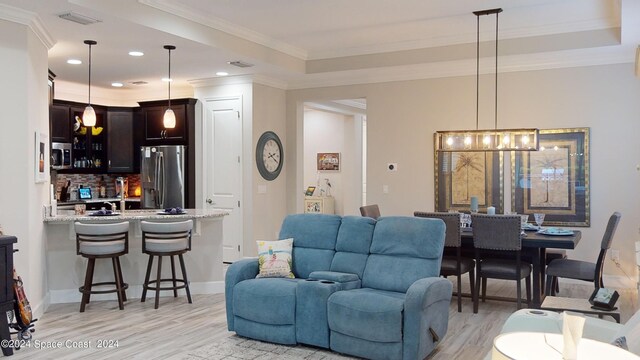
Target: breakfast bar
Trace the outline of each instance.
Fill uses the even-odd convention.
[[[74,225],[76,221],[97,223],[130,221],[128,253],[121,258],[123,280],[129,284],[126,297],[135,299],[141,296],[148,256],[142,253],[140,221],[162,222],[183,221],[189,219],[193,220],[192,249],[184,255],[190,282],[190,286],[192,294],[213,293],[221,293],[224,289],[224,283],[222,253],[223,219],[229,212],[222,210],[187,209],[181,214],[168,214],[155,208],[146,210],[128,210],[123,213],[115,213],[108,216],[93,216],[94,212],[78,215],[71,211],[58,211],[57,216],[45,216],[43,220],[47,226],[46,261],[47,279],[50,290],[50,303],[80,302],[81,295],[77,290],[83,283],[87,259],[77,255]],[[97,261],[93,281],[112,281],[113,273],[110,261]],[[95,295],[96,300],[116,299],[116,294]],[[171,269],[163,269],[163,274],[165,270],[169,273]]]

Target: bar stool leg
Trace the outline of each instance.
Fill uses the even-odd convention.
[[[184,281],[185,285],[185,288],[188,300],[188,303],[192,303],[192,300],[190,292],[189,284],[187,276],[186,268],[184,263],[183,256],[182,254],[179,254],[179,260]]]
[[[80,312],[84,312],[86,304],[89,303],[90,297],[90,293],[92,285],[93,274],[95,265],[95,258],[89,258],[88,261],[84,284],[82,293],[83,292],[80,309]]]
[[[117,265],[119,278],[122,285],[124,288],[124,280],[122,274],[121,266],[120,262],[119,257],[116,257],[116,261]],[[127,301],[126,293],[125,289],[122,289],[122,291],[123,301]]]
[[[148,265],[147,267],[145,279],[143,285],[143,292],[141,298],[141,302],[145,302],[146,298],[147,290],[149,286],[149,280],[152,267],[153,259],[153,255],[149,255]]]
[[[120,310],[124,310],[124,306],[122,292],[122,284],[118,271],[117,259],[116,257],[112,257],[112,263],[114,275],[116,286],[116,291],[118,300],[119,308]]]
[[[178,298],[176,297],[178,296],[176,287],[177,287],[176,279],[175,268],[174,255],[172,255],[170,256],[171,264],[171,268],[173,284],[174,290],[173,288],[174,296],[174,297]]]
[[[162,256],[158,256],[157,275],[156,285],[155,296],[155,309],[158,309],[159,305],[159,296],[160,292],[161,276]]]

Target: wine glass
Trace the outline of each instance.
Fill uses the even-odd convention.
[[[538,227],[538,229],[541,229],[545,216],[545,214],[543,213],[534,213],[534,218],[536,223]]]
[[[521,235],[524,235],[525,233],[525,227],[527,224],[529,217],[528,213],[527,215],[523,214],[524,215],[520,215],[521,219]]]

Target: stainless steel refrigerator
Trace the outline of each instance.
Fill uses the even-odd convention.
[[[185,164],[186,146],[180,146],[141,146],[141,174],[140,178],[142,190],[141,195],[141,207],[146,208],[161,209],[173,207],[185,207]]]

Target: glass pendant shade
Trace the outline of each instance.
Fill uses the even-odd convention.
[[[165,112],[163,118],[163,124],[165,128],[175,128],[176,124],[176,119],[175,114],[173,110],[169,108]]]
[[[91,127],[96,125],[96,114],[92,106],[88,105],[85,109],[83,113],[83,117],[82,118],[84,126]]]

